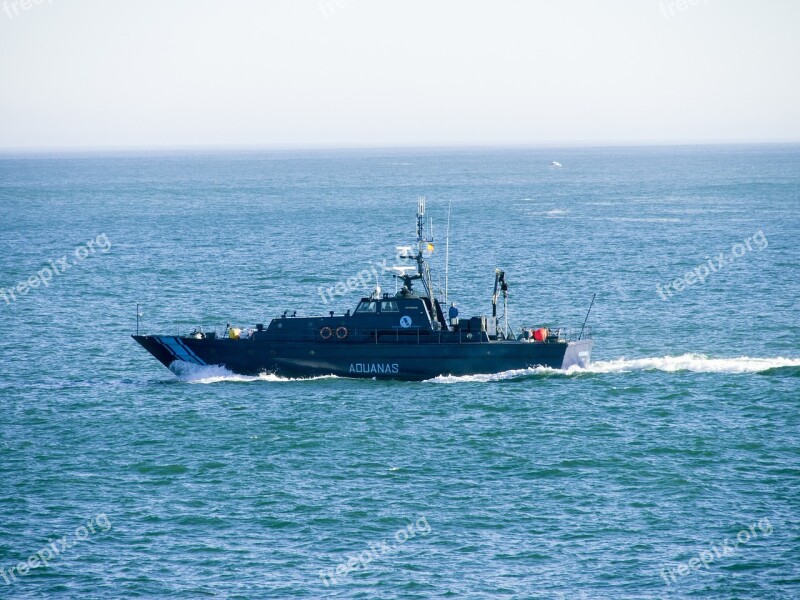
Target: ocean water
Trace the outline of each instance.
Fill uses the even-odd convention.
[[[711,146],[656,148],[369,150],[11,155],[0,156],[0,597],[321,598],[800,598],[800,146]],[[465,315],[489,313],[495,267],[508,272],[512,325],[581,326],[593,294],[597,296],[589,319],[595,342],[592,367],[564,372],[542,369],[411,383],[325,377],[307,380],[236,376],[219,367],[166,370],[132,341],[138,301],[143,332],[187,333],[196,326],[221,332],[227,322],[248,328],[289,310],[308,315],[354,308],[361,290],[330,299],[323,290],[392,259],[394,246],[412,241],[417,195],[426,195],[437,241],[432,264],[442,283],[448,203],[452,203],[449,292]],[[391,292],[395,283],[384,273],[378,283]]]

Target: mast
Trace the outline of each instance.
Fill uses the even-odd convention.
[[[425,197],[421,195],[418,199],[417,226],[417,244],[416,253],[411,253],[411,246],[398,246],[399,258],[415,261],[417,274],[409,275],[405,273],[405,267],[394,267],[400,274],[394,274],[396,278],[402,279],[406,288],[411,291],[413,281],[418,279],[422,281],[425,295],[430,299],[432,309],[435,310],[436,300],[433,293],[433,287],[430,268],[425,257],[425,251],[433,251],[433,236],[425,233]]]
[[[584,331],[585,326],[594,303],[596,295],[594,292],[592,300],[582,327],[579,336],[578,335],[578,340],[580,340]]]
[[[449,243],[450,225],[451,207],[452,201],[450,200],[448,207],[447,231],[446,234],[446,245],[445,268],[445,306],[449,305],[448,304],[448,285],[449,263]]]
[[[424,252],[433,241],[433,237],[427,238],[425,231],[425,197],[421,195],[418,199],[417,228],[417,253],[416,257],[418,276],[422,281],[425,291],[429,298],[433,299],[431,278],[429,266],[424,257]]]

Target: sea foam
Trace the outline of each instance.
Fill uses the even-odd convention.
[[[522,377],[555,375],[570,376],[578,376],[588,374],[624,373],[636,371],[647,371],[713,373],[731,374],[756,373],[778,368],[800,366],[800,359],[778,357],[774,358],[753,358],[744,356],[736,358],[711,358],[704,355],[687,353],[679,356],[669,356],[633,359],[622,358],[606,361],[595,361],[585,368],[574,366],[564,370],[542,367],[535,367],[498,373],[461,376],[439,376],[427,381],[436,383],[478,382],[482,383],[517,379]]]
[[[484,383],[511,380],[534,376],[553,376],[570,377],[591,374],[607,374],[646,371],[712,373],[729,374],[758,373],[778,368],[791,367],[800,367],[800,359],[779,357],[773,358],[755,358],[743,356],[736,358],[711,358],[705,355],[688,353],[682,355],[632,359],[620,358],[607,361],[595,361],[585,368],[574,366],[566,370],[544,367],[534,367],[489,374],[480,374],[460,376],[442,375],[426,381],[433,383]],[[327,375],[304,378],[288,378],[266,373],[255,376],[239,375],[220,365],[202,366],[175,360],[169,367],[181,382],[203,384],[223,382],[277,382],[310,381],[339,377],[334,375]]]
[[[263,373],[256,376],[249,376],[237,374],[221,365],[207,365],[203,366],[181,361],[174,361],[169,368],[182,382],[196,384],[208,384],[222,382],[279,382],[306,381],[323,379],[338,378],[334,375],[328,375],[305,378],[293,378],[281,377],[271,373]]]

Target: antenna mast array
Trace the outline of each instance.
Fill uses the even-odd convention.
[[[452,202],[450,199],[448,206],[448,216],[447,223],[446,244],[445,269],[445,305],[449,304],[448,303],[448,286],[449,264],[449,246],[450,224],[451,208]]]

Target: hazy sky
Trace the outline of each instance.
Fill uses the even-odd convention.
[[[0,0],[0,148],[99,147],[152,147],[194,145],[398,145],[711,142],[720,141],[800,141],[800,0],[553,0],[547,1],[383,0],[38,0]]]

